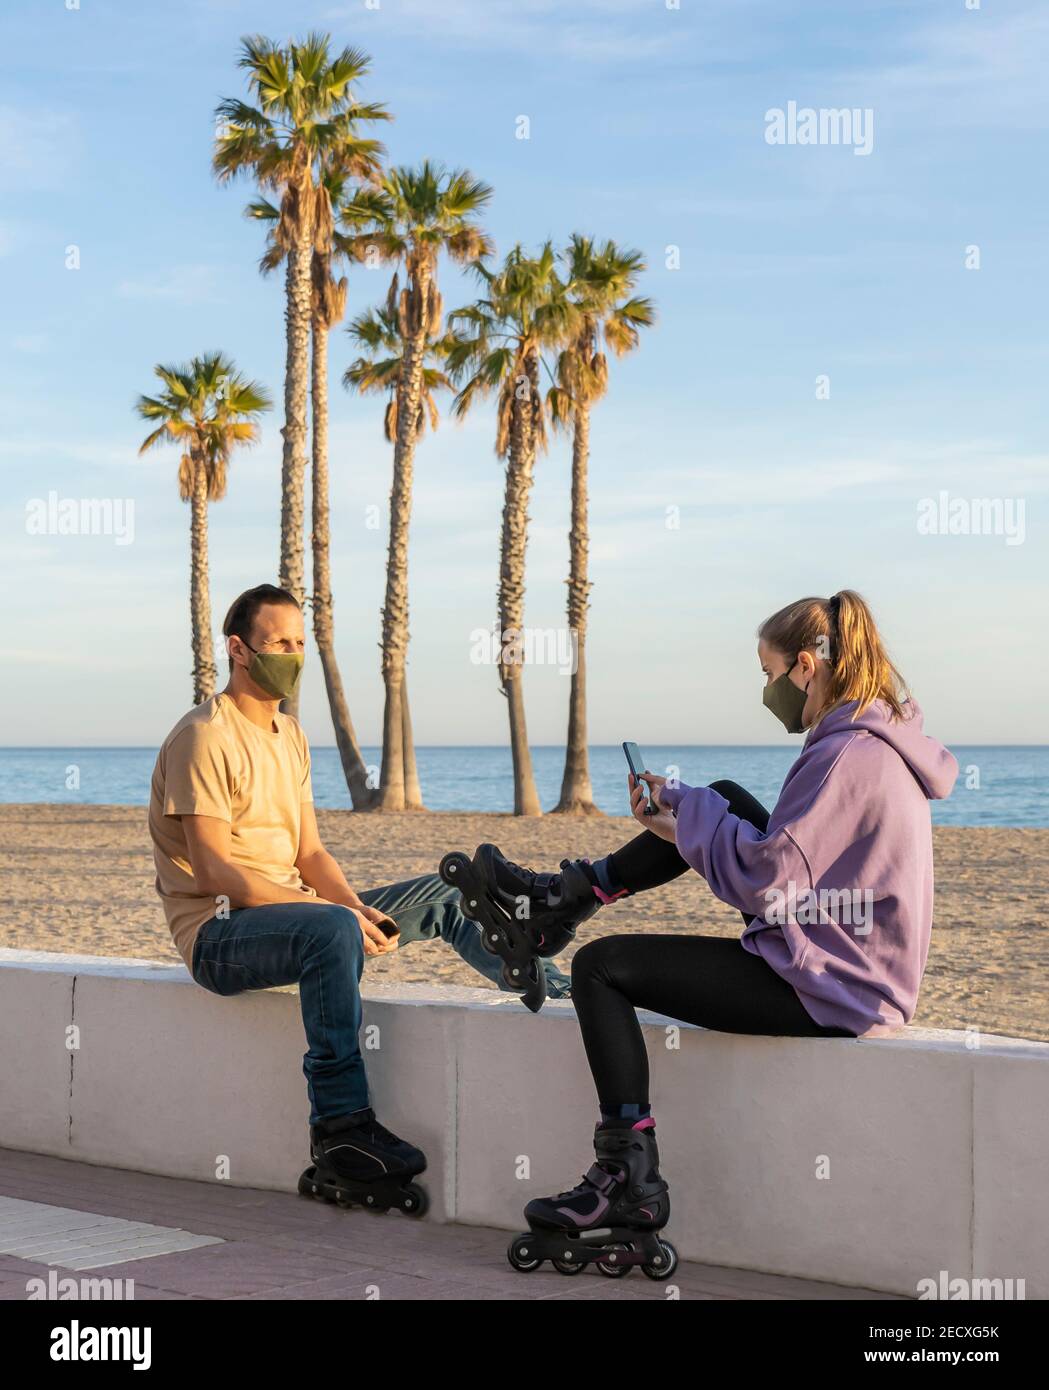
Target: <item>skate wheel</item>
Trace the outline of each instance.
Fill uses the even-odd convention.
[[[573,1276],[582,1273],[585,1267],[585,1262],[572,1259],[563,1259],[555,1258],[550,1261],[555,1269],[564,1276]]]
[[[310,1167],[301,1174],[298,1183],[298,1195],[311,1198],[316,1196],[318,1192],[318,1188],[315,1182],[316,1171],[315,1167]]]
[[[414,1183],[410,1183],[404,1190],[400,1204],[400,1208],[405,1214],[418,1217],[425,1215],[429,1208],[429,1196],[425,1189]]]
[[[444,856],[439,865],[438,873],[442,880],[451,885],[458,886],[463,876],[462,870],[470,863],[461,852],[451,852]]]
[[[503,983],[510,989],[519,992],[524,990],[527,982],[523,977],[523,972],[518,968],[512,967],[508,964],[504,964],[501,974]]]
[[[502,971],[503,982],[511,989],[520,992],[525,992],[540,985],[542,979],[545,986],[542,969],[537,959],[533,957],[529,961],[526,968],[514,967],[509,964],[505,964]],[[545,999],[545,987],[542,991]]]
[[[346,1194],[337,1193],[334,1199],[336,1205],[341,1208],[347,1209],[353,1206],[353,1202]]]
[[[674,1246],[669,1242],[659,1239],[659,1244],[663,1259],[662,1263],[658,1265],[651,1263],[642,1265],[642,1272],[650,1279],[657,1281],[662,1281],[672,1277],[678,1265],[678,1255]]]
[[[634,1247],[624,1244],[606,1247],[606,1252],[614,1258],[597,1261],[597,1267],[604,1276],[610,1278],[622,1278],[629,1274],[633,1266],[627,1263],[622,1263],[613,1257],[621,1253],[625,1254],[631,1252]]]
[[[540,1267],[543,1262],[542,1257],[537,1257],[532,1253],[535,1246],[535,1241],[533,1237],[528,1235],[522,1235],[515,1238],[508,1248],[507,1255],[509,1262],[514,1269],[520,1272],[532,1272]]]

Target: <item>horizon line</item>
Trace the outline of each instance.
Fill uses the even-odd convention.
[[[156,751],[161,744],[116,744],[64,743],[49,745],[0,745],[0,752],[83,750],[106,751]],[[678,747],[686,749],[707,748],[747,748],[791,751],[792,745],[756,743],[683,743],[672,741],[668,742],[649,743],[650,748]],[[510,744],[442,743],[427,744],[415,743],[416,750],[454,750],[469,749],[510,751]],[[963,739],[950,741],[944,747],[998,748],[1033,749],[1049,748],[1049,741],[1041,743],[998,743],[970,742]],[[561,744],[529,743],[530,749],[552,749],[564,751],[568,745]],[[621,749],[621,743],[588,743],[588,749]],[[338,751],[338,745],[310,742],[310,750]],[[357,745],[362,749],[382,748],[381,741],[371,742],[366,741]]]

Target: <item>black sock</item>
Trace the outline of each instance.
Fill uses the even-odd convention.
[[[625,894],[626,890],[615,873],[612,864],[612,855],[606,855],[600,859],[592,862],[589,866],[595,886],[600,889],[603,900],[608,901]]]
[[[651,1117],[651,1108],[650,1104],[631,1103],[614,1105],[606,1105],[601,1102],[600,1109],[602,1121],[629,1119],[635,1121]]]

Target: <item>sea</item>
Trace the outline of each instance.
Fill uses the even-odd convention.
[[[146,804],[157,749],[128,747],[0,748],[0,803]],[[931,805],[934,824],[971,826],[1049,827],[1049,746],[952,746],[961,772],[951,798]],[[510,812],[513,808],[511,756],[506,746],[446,747],[418,747],[417,762],[425,806],[434,811]],[[693,786],[724,778],[739,782],[771,809],[797,750],[786,747],[738,746],[663,746],[641,744],[650,771],[664,773],[673,767],[682,781]],[[607,814],[628,814],[626,765],[620,745],[590,748],[591,776],[595,802]],[[350,808],[350,800],[335,747],[312,746],[313,798],[321,808]],[[558,800],[564,760],[563,747],[532,746],[533,766],[542,807],[550,810]],[[367,764],[378,766],[380,749],[368,746],[361,750]]]

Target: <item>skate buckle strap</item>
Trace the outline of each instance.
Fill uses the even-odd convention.
[[[630,894],[627,889],[621,889],[611,894],[605,892],[598,884],[593,884],[593,890],[594,894],[603,905],[609,905]]]
[[[612,1188],[617,1180],[615,1176],[609,1173],[599,1165],[594,1163],[585,1175],[586,1180],[605,1195]]]

